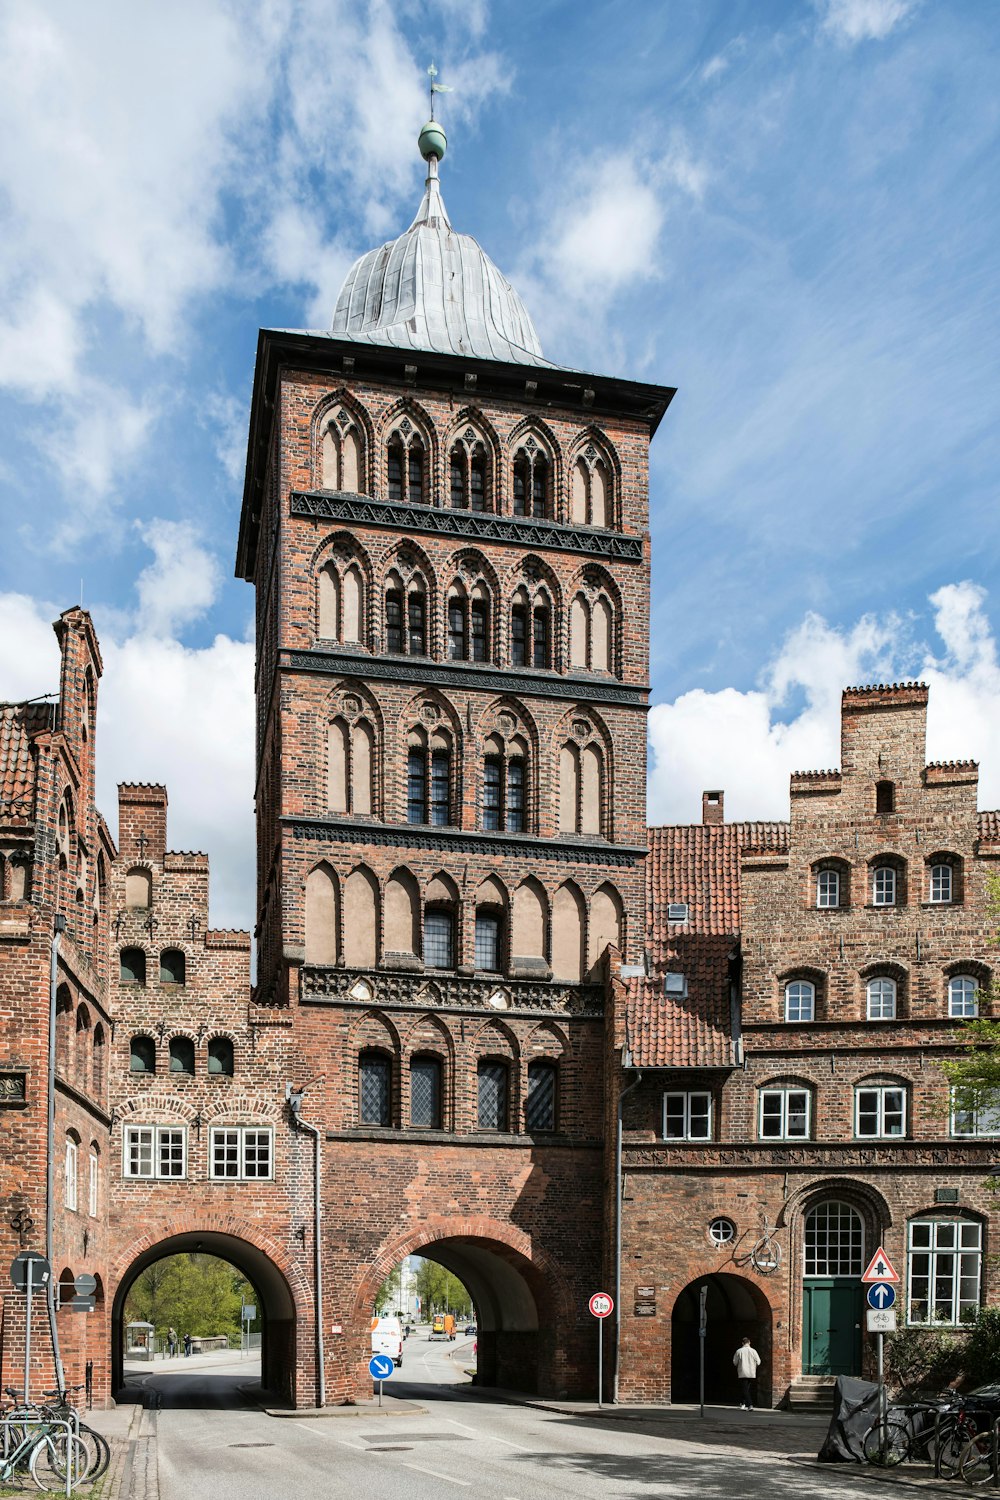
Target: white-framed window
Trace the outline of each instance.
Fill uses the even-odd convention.
[[[273,1174],[273,1132],[270,1128],[240,1127],[214,1127],[210,1133],[210,1177],[219,1180],[250,1180],[269,1179]]]
[[[887,977],[876,977],[868,981],[866,989],[867,1003],[867,1019],[872,1020],[890,1020],[896,1017],[897,988],[895,979]]]
[[[978,997],[979,981],[972,975],[955,975],[950,978],[948,988],[948,1015],[952,1018],[973,1018],[978,1016]]]
[[[99,1212],[99,1156],[96,1150],[91,1149],[89,1156],[89,1176],[88,1209],[89,1216],[96,1218]]]
[[[78,1205],[78,1143],[71,1138],[67,1138],[65,1148],[64,1175],[64,1205],[68,1209],[76,1212]]]
[[[812,982],[801,980],[794,980],[785,985],[785,1020],[789,1022],[812,1022],[815,1017],[815,987]]]
[[[896,871],[893,866],[883,864],[874,867],[872,877],[872,898],[874,906],[895,906],[897,898],[897,886]]]
[[[979,1223],[961,1220],[913,1220],[909,1224],[907,1321],[912,1326],[970,1323],[979,1309],[981,1292],[982,1228]]]
[[[840,907],[840,873],[835,870],[822,870],[817,873],[816,886],[816,906],[822,910]]]
[[[906,1089],[896,1085],[864,1085],[857,1088],[855,1094],[855,1133],[857,1137],[876,1138],[887,1138],[904,1136],[906,1128]]]
[[[953,871],[950,864],[936,864],[930,868],[928,893],[930,902],[944,904],[951,903],[953,899]]]
[[[810,1127],[810,1090],[801,1088],[779,1087],[761,1089],[759,1093],[759,1138],[764,1139],[808,1139]]]
[[[160,1179],[183,1179],[186,1175],[186,1129],[182,1126],[129,1125],[124,1127],[123,1152],[123,1175],[127,1178]]]
[[[712,1132],[712,1107],[711,1094],[705,1091],[681,1092],[665,1092],[663,1103],[663,1138],[669,1140],[710,1140]]]
[[[1000,1100],[980,1100],[966,1091],[951,1089],[951,1135],[962,1137],[1000,1137]]]

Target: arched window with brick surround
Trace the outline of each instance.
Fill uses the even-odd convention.
[[[336,404],[322,418],[320,426],[320,480],[322,488],[349,493],[365,493],[365,434],[357,417],[348,405]]]
[[[414,504],[429,504],[429,461],[428,448],[424,437],[409,416],[405,414],[393,424],[386,445],[386,466],[388,498],[392,501]]]
[[[552,517],[553,465],[551,456],[542,440],[534,434],[530,434],[518,444],[514,454],[512,468],[512,507],[514,515],[542,519]]]
[[[614,525],[615,510],[611,466],[608,456],[591,440],[573,460],[570,473],[570,520],[572,524],[606,528]]]

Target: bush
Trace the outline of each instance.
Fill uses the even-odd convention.
[[[966,1340],[951,1333],[927,1328],[905,1328],[887,1336],[885,1358],[887,1383],[896,1388],[941,1390],[967,1369]],[[1000,1335],[996,1346],[1000,1353]]]
[[[964,1352],[964,1365],[967,1379],[973,1386],[1000,1380],[1000,1308],[993,1307],[981,1309],[971,1328]]]

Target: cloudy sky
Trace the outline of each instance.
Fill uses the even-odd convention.
[[[0,0],[0,699],[32,698],[57,684],[52,618],[82,597],[98,622],[106,663],[98,744],[101,803],[114,828],[119,779],[166,781],[174,847],[207,849],[213,860],[213,919],[221,925],[252,925],[251,590],[232,576],[257,326],[326,327],[350,260],[408,225],[423,186],[414,137],[427,112],[425,68],[432,57],[454,91],[439,102],[451,143],[442,178],[452,222],[475,235],[523,294],[551,360],[678,386],[655,444],[652,474],[654,573],[650,813],[655,822],[696,820],[703,786],[726,788],[728,816],[785,816],[789,770],[837,764],[839,690],[848,683],[919,676],[931,682],[930,756],[980,758],[982,806],[1000,805],[999,533],[993,521],[1000,471],[997,138],[1000,127],[1000,4],[962,0],[514,0],[174,0],[162,7],[121,0]]]

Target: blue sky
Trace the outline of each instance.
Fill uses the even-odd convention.
[[[167,780],[173,843],[213,855],[215,919],[229,926],[252,922],[251,590],[231,577],[257,326],[326,327],[350,260],[408,224],[423,184],[414,138],[426,114],[426,65],[432,57],[454,91],[438,101],[451,143],[441,178],[453,223],[476,237],[521,291],[551,360],[678,386],[653,450],[654,612],[651,814],[657,821],[697,818],[701,786],[725,786],[730,816],[782,816],[791,768],[836,763],[838,692],[848,682],[919,675],[931,680],[930,754],[981,758],[983,805],[1000,803],[997,530],[991,523],[1000,471],[997,284],[1000,7],[992,0],[638,0],[632,4],[463,0],[364,5],[301,0],[135,4],[5,0],[0,26],[0,699],[35,695],[56,685],[49,620],[83,593],[105,644],[99,791],[113,827],[118,779]]]

